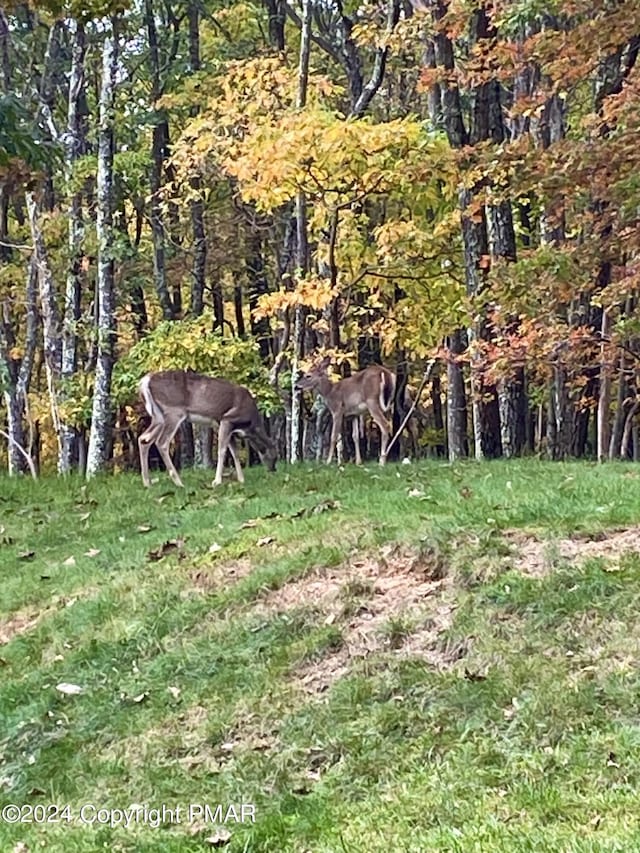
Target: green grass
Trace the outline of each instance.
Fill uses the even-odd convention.
[[[175,490],[163,473],[148,492],[134,475],[80,480],[0,480],[0,804],[70,806],[73,822],[0,824],[0,850],[95,851],[191,851],[211,849],[216,826],[201,818],[189,823],[188,804],[255,804],[256,822],[227,823],[229,853],[455,852],[628,851],[640,849],[636,802],[640,776],[640,555],[632,551],[613,564],[606,555],[580,563],[554,558],[546,571],[532,576],[517,569],[513,530],[548,540],[636,525],[640,521],[640,479],[632,466],[522,461],[332,469],[303,465],[271,474],[252,468],[243,487],[232,481],[213,491],[208,472],[186,473],[186,490]],[[349,658],[352,625],[376,598],[371,578],[346,578],[332,617],[320,596],[304,595],[289,606],[271,606],[272,596],[314,571],[369,559],[393,564],[393,543],[416,551],[419,566],[442,585],[424,600],[424,612],[393,612],[380,624],[378,647],[369,655]],[[133,804],[181,809],[181,823],[141,821],[127,828],[83,824],[76,818],[85,803],[108,809],[128,809]],[[298,676],[335,659],[347,666],[323,691],[306,690]],[[430,625],[434,641],[427,655],[406,652],[416,631]],[[80,695],[63,695],[55,686],[64,682],[81,686]],[[445,605],[451,618],[438,630],[434,614]]]

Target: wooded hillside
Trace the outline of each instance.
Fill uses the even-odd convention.
[[[28,456],[43,469],[95,471],[136,465],[136,438],[145,424],[136,384],[149,369],[188,368],[246,384],[257,397],[283,459],[316,456],[323,420],[294,386],[300,372],[328,353],[342,375],[382,362],[397,373],[395,427],[406,413],[406,383],[415,391],[428,365],[434,363],[420,400],[419,441],[423,453],[482,458],[537,453],[551,457],[639,458],[638,430],[640,171],[640,3],[572,0],[485,3],[394,0],[372,3],[265,0],[264,4],[199,0],[143,0],[129,5],[48,1],[0,8],[0,390],[0,463],[12,473],[27,470]],[[189,426],[180,429],[181,464],[208,462],[210,441]]]

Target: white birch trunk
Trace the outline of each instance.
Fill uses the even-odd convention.
[[[70,192],[68,216],[68,235],[69,263],[66,282],[61,368],[63,383],[62,393],[65,394],[64,381],[72,378],[77,370],[77,325],[80,296],[80,269],[84,231],[82,219],[82,197],[80,192]],[[82,151],[82,135],[79,105],[84,83],[85,34],[82,24],[76,20],[74,25],[71,72],[69,86],[67,129],[65,141],[65,167],[67,184],[72,180],[74,164]],[[68,473],[72,467],[76,431],[71,425],[63,423],[61,427],[61,440],[62,444],[58,467],[59,473]]]
[[[113,261],[113,233],[112,224],[113,190],[114,97],[117,58],[117,47],[114,21],[110,20],[105,33],[100,101],[98,146],[97,195],[97,211],[96,222],[98,246],[97,326],[98,344],[92,412],[91,432],[87,456],[86,474],[88,478],[94,475],[103,468],[108,459],[112,414],[110,397],[115,337],[115,303]]]

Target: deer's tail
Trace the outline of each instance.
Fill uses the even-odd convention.
[[[144,403],[147,412],[151,418],[155,420],[161,418],[162,413],[154,399],[149,386],[151,377],[148,373],[141,379],[139,387],[140,395]]]
[[[381,370],[380,379],[381,379],[380,392],[380,404],[383,411],[387,412],[391,405],[395,394],[396,380],[395,375],[386,370]]]

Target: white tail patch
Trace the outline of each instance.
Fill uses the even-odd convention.
[[[380,388],[380,395],[379,400],[381,409],[386,413],[390,409],[395,393],[395,377],[389,377],[387,373],[380,371],[380,377],[381,381]],[[387,385],[389,386],[387,394]]]
[[[160,413],[154,401],[149,387],[150,383],[151,375],[147,373],[140,382],[139,390],[147,412],[152,418]]]

